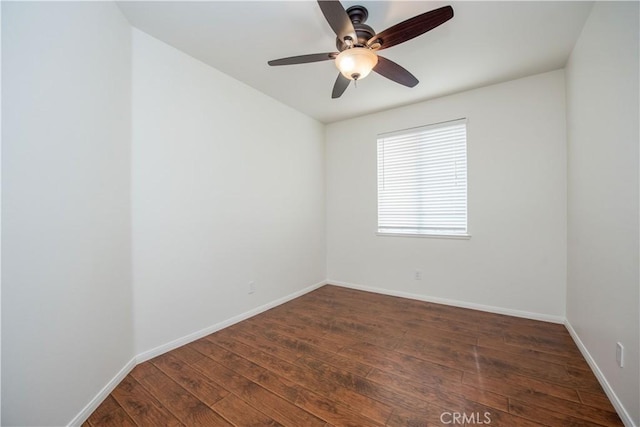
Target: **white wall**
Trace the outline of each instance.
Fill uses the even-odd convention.
[[[82,409],[133,356],[130,249],[130,28],[114,4],[94,2],[48,3],[2,2],[2,229],[2,425],[64,425],[71,421]]]
[[[134,289],[136,352],[142,353],[322,281],[325,277],[324,190],[324,128],[321,124],[161,42],[134,29],[133,42],[133,183]],[[256,293],[248,295],[248,281],[256,281]]]
[[[328,125],[326,135],[327,175],[327,274],[329,282],[342,282],[431,298],[438,298],[536,314],[539,318],[564,318],[566,267],[566,166],[564,76],[560,70]],[[468,203],[470,240],[377,236],[376,134],[450,120],[468,117]],[[414,280],[415,269],[422,270],[423,280]]]
[[[567,67],[569,161],[568,248],[567,219],[564,72],[547,73],[334,124],[324,126],[139,31],[132,31],[112,3],[2,3],[2,209],[2,424],[57,425],[67,424],[132,357],[295,292],[325,279],[429,298],[439,298],[553,318],[564,317],[568,251],[567,317],[630,415],[638,422],[639,333],[638,126],[638,3],[596,5]],[[469,240],[376,237],[376,134],[461,117],[469,118]],[[627,363],[623,371],[615,366],[615,341],[625,343]],[[248,281],[256,281],[257,292],[247,295]],[[423,281],[413,280],[414,269],[422,269]],[[327,225],[325,234],[325,185]]]
[[[567,318],[635,423],[640,426],[639,341],[640,337],[639,290],[639,149],[639,60],[638,25],[639,8],[637,2],[596,3],[570,58],[566,70],[568,116],[568,273]],[[626,363],[623,370],[616,365],[614,344],[622,341],[626,350]]]

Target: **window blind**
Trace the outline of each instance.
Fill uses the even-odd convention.
[[[467,180],[466,119],[459,120],[379,135],[377,140],[378,150],[378,232],[385,234],[422,234],[463,235],[467,234]]]

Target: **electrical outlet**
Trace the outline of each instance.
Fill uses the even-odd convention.
[[[414,275],[414,279],[417,280],[422,280],[422,274],[421,270],[417,269],[416,268]]]
[[[250,281],[248,285],[248,292],[249,294],[253,294],[256,290],[255,282],[254,281]]]
[[[621,369],[624,365],[624,347],[621,342],[617,342],[616,345],[616,360],[618,364],[618,365]]]

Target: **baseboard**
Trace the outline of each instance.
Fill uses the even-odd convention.
[[[179,347],[187,344],[215,332],[268,310],[312,291],[326,284],[326,281],[322,281],[315,284],[253,309],[200,330],[174,340],[139,354],[136,357],[136,362],[141,363]]]
[[[100,391],[73,419],[67,426],[81,426],[115,388],[136,365],[136,358],[134,357],[103,387]]]
[[[325,285],[327,281],[322,281],[293,293],[228,319],[165,344],[139,354],[129,361],[116,375],[82,410],[79,414],[75,416],[68,426],[79,426],[86,421],[93,412],[136,365],[159,355],[167,352],[229,326],[254,316],[303,295]]]
[[[524,311],[499,307],[485,305],[456,300],[422,295],[367,286],[334,280],[327,280],[326,283],[348,288],[399,297],[440,304],[483,311],[493,313],[554,323],[561,324],[565,323],[565,317]]]
[[[625,427],[638,427],[634,422],[631,416],[626,410],[595,361],[568,320],[566,320],[565,325],[569,333],[579,349],[581,353],[594,373],[600,384],[619,415]]]
[[[334,280],[327,280],[326,283],[347,288],[377,293],[387,295],[435,303],[477,310],[554,323],[564,324],[572,338],[595,375],[609,399],[612,403],[623,423],[627,427],[638,427],[624,407],[604,375],[568,320],[560,316],[556,316],[491,306],[448,299],[415,294],[356,284]]]

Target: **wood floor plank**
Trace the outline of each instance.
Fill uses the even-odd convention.
[[[423,395],[419,397],[393,387],[392,385],[382,382],[375,382],[368,378],[360,377],[326,364],[321,361],[310,358],[306,358],[300,362],[310,368],[317,371],[324,378],[369,398],[387,404],[390,408],[395,408],[399,406],[409,408],[423,408],[428,400],[428,396]]]
[[[158,372],[157,368],[150,363],[151,362],[146,361],[135,366],[130,374],[134,378],[138,380],[138,381],[148,376],[156,375]]]
[[[216,343],[211,342],[207,344],[201,341],[197,343],[197,349],[232,370],[240,371],[253,381],[276,394],[282,396],[308,412],[325,421],[338,426],[377,426],[381,425],[368,418],[361,415],[339,401],[333,401],[305,388],[283,376],[277,374],[264,367],[220,346]],[[209,336],[205,339],[217,339],[213,336]]]
[[[225,367],[212,359],[207,357],[204,357],[193,364],[194,368],[199,369],[203,374],[217,379],[225,384],[229,390],[263,413],[283,425],[292,426],[322,427],[325,422],[296,406],[285,399],[273,393],[265,388],[243,376]]]
[[[192,364],[205,356],[195,350],[188,345],[185,345],[171,351],[171,354],[188,364]]]
[[[522,417],[518,414],[504,412],[490,409],[481,405],[470,404],[465,409],[462,414],[466,414],[469,416],[475,414],[476,416],[475,420],[482,420],[485,424],[483,425],[503,427],[539,427],[545,425],[542,423]],[[469,427],[478,425],[478,422],[471,422],[464,425]],[[566,427],[563,425],[556,425],[555,427]],[[484,422],[490,419],[490,423]],[[489,417],[485,420],[484,416]]]
[[[277,425],[294,427],[475,425],[490,418],[490,425],[509,427],[622,426],[622,422],[564,326],[556,324],[383,295],[327,285],[305,295],[136,366],[84,424],[93,427],[119,425],[159,426],[200,425],[222,426]]]
[[[307,355],[315,357],[335,366],[340,367],[356,374],[364,376],[372,369],[372,367],[341,355],[336,352],[344,345],[344,341],[337,345],[334,341],[326,345],[323,339],[324,335],[312,340],[307,340],[305,336],[301,337],[296,333],[288,332],[279,333],[273,331],[281,331],[280,324],[268,321],[264,321],[261,325],[250,323],[248,325],[250,332],[261,335],[274,342],[295,351],[298,358]]]
[[[150,360],[150,362],[208,406],[212,406],[217,402],[227,396],[230,393],[220,385],[200,373],[171,353],[167,353]]]
[[[305,305],[303,304],[296,308],[299,311],[304,311],[314,315],[314,317],[328,319],[333,314],[339,312],[341,320],[353,322],[348,328],[362,331],[365,328],[372,328],[387,335],[396,336],[405,332],[409,326],[406,319],[391,312],[388,307],[378,308],[374,305],[345,302],[334,300],[328,308],[327,304],[319,305],[317,301]]]
[[[588,365],[583,357],[570,353],[551,352],[543,350],[535,349],[535,346],[529,345],[525,346],[515,345],[502,341],[493,340],[485,337],[480,337],[478,347],[484,347],[502,351],[512,354],[516,357],[527,359],[534,359],[542,361],[546,361],[551,363],[565,365],[583,369],[589,370]]]
[[[577,347],[569,335],[541,334],[539,330],[530,330],[526,332],[522,330],[517,332],[509,331],[504,333],[505,343],[511,345],[537,349],[542,351],[564,355],[571,354],[579,357],[580,353]]]
[[[514,400],[510,400],[510,413],[514,414],[526,419],[533,420],[547,426],[552,427],[560,426],[567,427],[592,427],[603,426],[601,424],[580,419],[564,414],[552,411],[542,411],[536,407],[520,401]]]
[[[586,405],[601,409],[610,412],[615,413],[615,409],[610,401],[604,392],[600,393],[592,393],[584,391],[577,391],[580,398],[580,401]]]
[[[566,369],[570,379],[570,383],[579,391],[585,391],[593,393],[600,394],[604,393],[604,392],[601,386],[593,373],[589,370],[582,369],[567,365]]]
[[[88,420],[89,424],[96,426],[112,426],[116,427],[120,426],[127,427],[136,427],[135,423],[111,395],[109,395],[90,416]]]
[[[401,377],[408,378],[413,378],[418,375],[425,380],[428,379],[435,383],[454,382],[460,382],[462,377],[462,370],[420,359],[413,356],[397,352],[390,352],[384,349],[368,343],[361,342],[354,345],[347,347],[340,351],[341,354],[362,362],[370,364],[375,368],[392,373]]]
[[[408,327],[402,341],[417,339],[428,340],[437,340],[441,342],[450,342],[452,341],[472,345],[478,344],[480,334],[476,332],[464,331],[452,331],[438,328],[435,322],[425,319],[418,319],[412,318],[404,323]]]
[[[410,396],[418,400],[424,400],[430,402],[437,402],[438,405],[449,409],[455,409],[459,410],[467,405],[467,400],[462,394],[462,388],[460,383],[454,383],[450,388],[443,384],[435,386],[431,384],[426,384],[420,381],[419,377],[413,380],[408,379],[386,374],[381,371],[374,371],[373,375],[368,376],[374,381],[392,388],[398,393]],[[506,398],[496,395],[495,400],[498,401],[502,398],[502,402],[496,404],[496,409],[504,408],[506,405]]]
[[[296,402],[300,387],[285,378],[272,373],[263,367],[227,350],[213,342],[208,340],[213,338],[209,336],[202,339],[192,342],[190,346],[205,355],[211,358],[220,364],[229,369],[240,374],[290,402]]]
[[[386,425],[389,427],[415,427],[438,426],[444,425],[439,418],[447,411],[442,408],[431,405],[427,408],[419,408],[409,409],[401,407],[396,407],[388,420]]]
[[[400,352],[450,367],[458,367],[470,372],[488,372],[492,373],[509,372],[531,377],[543,379],[556,384],[589,389],[594,385],[593,380],[587,378],[583,375],[575,375],[570,373],[566,365],[554,363],[533,358],[525,359],[514,357],[508,352],[491,348],[449,343],[445,344],[435,343],[419,340],[401,344],[396,350]]]
[[[371,397],[390,404],[394,407],[394,411],[388,420],[386,425],[443,425],[439,417],[446,412],[469,413],[481,410],[490,414],[496,414],[497,419],[503,421],[502,425],[533,425],[529,421],[507,414],[508,407],[506,398],[498,395],[486,396],[485,402],[493,403],[491,407],[468,399],[464,396],[465,386],[454,382],[455,391],[422,386],[416,382],[402,378],[394,382],[389,379],[394,376],[382,378],[378,384],[372,383],[365,379],[355,378],[351,375],[324,364],[319,364],[308,361],[307,366],[321,371],[324,377],[364,393]]]
[[[506,372],[496,375],[492,375],[484,373],[471,372],[465,372],[463,376],[463,383],[468,384],[491,391],[504,394],[506,396],[527,401],[525,396],[536,394],[542,394],[557,398],[576,402],[580,401],[578,393],[575,389],[546,382],[535,379],[513,374]]]
[[[234,425],[238,427],[253,427],[270,426],[272,427],[281,426],[281,424],[257,410],[233,394],[229,394],[214,405],[214,409],[226,419],[230,421]]]
[[[373,427],[383,426],[384,424],[376,422],[358,413],[351,408],[307,390],[301,390],[295,403],[324,419],[330,423],[337,426],[356,427],[368,426]]]
[[[155,367],[156,373],[152,374],[146,373],[146,375],[135,378],[157,399],[182,422],[188,426],[231,426],[232,424],[227,421],[205,404]],[[148,371],[154,370],[149,367]]]
[[[390,334],[392,335],[385,334],[371,326],[364,326],[348,319],[346,314],[340,317],[336,317],[332,312],[320,311],[312,307],[290,310],[294,314],[302,320],[326,332],[342,338],[346,340],[361,340],[366,339],[366,341],[388,349],[393,349],[397,344],[400,335]]]
[[[92,416],[100,416],[121,408],[117,401],[116,402],[110,394],[99,406],[92,414]],[[87,420],[90,421],[91,417]]]
[[[325,321],[321,321],[317,319],[305,312],[295,313],[295,325],[308,330],[315,330],[317,334],[320,334],[321,338],[318,342],[318,346],[336,351],[349,344],[354,342],[361,341],[357,336],[340,334],[336,333],[336,330],[332,330],[331,324]],[[282,324],[291,324],[292,313],[279,314],[275,313],[271,319]]]
[[[277,345],[278,344],[262,337],[254,335],[247,331],[235,330],[228,329],[217,333],[216,332],[215,337],[216,342],[227,342],[237,341],[273,356],[281,360],[293,363],[302,355],[295,351],[285,347]]]
[[[461,384],[451,387],[447,386],[444,390],[450,388],[459,393],[467,400],[473,402],[492,408],[500,410],[504,412],[508,412],[508,398],[505,396],[485,389],[481,387],[477,387],[466,384]]]
[[[336,383],[330,382],[315,372],[298,366],[277,358],[274,354],[263,351],[264,346],[260,339],[243,341],[236,335],[235,339],[226,339],[216,338],[216,342],[226,349],[260,365],[280,376],[288,379],[311,391],[325,399],[333,399],[340,402],[353,410],[367,417],[371,421],[381,424],[385,423],[392,411],[392,407],[350,390]],[[257,346],[252,348],[251,343]]]
[[[502,427],[540,427],[545,425],[540,424],[507,412],[492,410],[479,405],[457,410],[448,409],[443,409],[436,407],[423,408],[418,410],[410,410],[400,407],[395,409],[387,424],[390,427],[413,427],[459,425],[473,426],[482,425]],[[473,422],[464,423],[463,416],[467,416],[466,421],[472,420]]]
[[[322,337],[318,340],[317,345],[321,345],[328,342],[332,343],[333,347],[344,345],[344,339],[335,335],[330,332],[330,324],[319,321],[312,316],[305,313],[297,313],[293,315],[289,312],[273,311],[267,320],[277,323],[276,330],[281,330],[282,325],[287,325],[288,329],[295,328],[304,336],[309,336],[313,338]],[[291,316],[295,316],[295,322],[291,321]]]
[[[129,374],[113,391],[111,394],[138,426],[145,427],[152,427],[161,425],[173,427],[182,425],[183,424]]]
[[[564,414],[576,419],[603,425],[617,425],[619,418],[615,413],[579,403],[555,398],[542,394],[532,394],[527,396],[526,404],[539,409],[547,409],[554,412]]]

